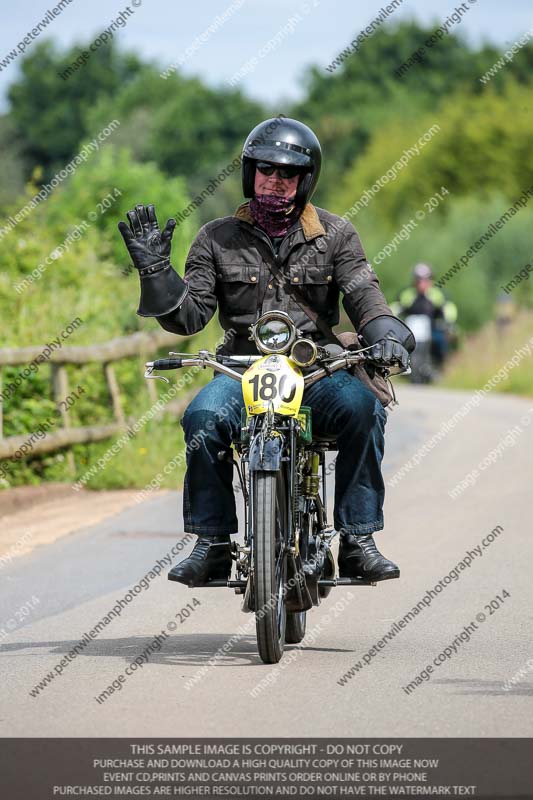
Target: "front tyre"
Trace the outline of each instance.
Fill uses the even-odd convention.
[[[276,472],[257,472],[252,473],[253,499],[253,544],[254,586],[257,642],[259,654],[263,662],[270,664],[279,662],[282,656],[285,642],[286,614],[284,595],[286,579],[286,559],[284,549],[285,518],[287,513],[282,471]]]
[[[291,612],[287,613],[285,636],[285,642],[289,644],[297,644],[301,642],[305,636],[306,626],[306,611],[300,612]]]

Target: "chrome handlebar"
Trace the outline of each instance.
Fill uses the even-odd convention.
[[[169,356],[175,356],[171,358],[163,359],[145,363],[146,369],[144,376],[147,379],[160,379],[166,382],[170,382],[166,377],[152,374],[154,369],[167,370],[199,365],[203,368],[211,368],[237,381],[242,382],[242,374],[232,369],[227,363],[232,363],[247,367],[265,355],[215,356],[207,350],[201,350],[194,357],[187,354],[169,352]],[[304,386],[311,385],[325,376],[340,369],[347,368],[367,360],[363,352],[346,350],[343,353],[330,358],[324,366],[320,366],[314,371],[304,376]],[[324,359],[320,359],[323,364]]]

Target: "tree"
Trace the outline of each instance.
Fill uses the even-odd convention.
[[[427,115],[409,120],[400,117],[390,122],[387,128],[376,132],[365,154],[347,173],[334,202],[335,209],[341,213],[353,206],[363,193],[391,168],[404,152],[417,144],[420,137],[433,126],[438,126],[431,140],[419,149],[419,155],[413,155],[406,167],[396,171],[396,175],[379,190],[379,197],[372,200],[368,212],[360,211],[361,218],[369,217],[388,226],[398,225],[418,210],[444,185],[453,197],[473,195],[486,199],[498,191],[511,201],[520,196],[525,188],[533,187],[533,156],[530,145],[531,123],[527,104],[531,95],[529,90],[509,80],[501,93],[490,89],[475,97],[463,92],[456,93]]]
[[[0,118],[0,171],[2,178],[0,185],[0,209],[10,205],[15,197],[22,193],[24,186],[24,166],[20,151],[19,141],[11,119],[7,114]]]
[[[91,129],[97,129],[113,115],[121,120],[120,142],[126,137],[134,138],[137,121],[141,119],[141,131],[137,130],[136,156],[141,160],[155,160],[168,175],[182,175],[201,183],[217,169],[226,165],[239,153],[245,136],[267,113],[261,104],[248,99],[238,90],[210,88],[197,78],[185,78],[176,72],[164,80],[156,68],[147,66],[131,81],[112,97],[103,97],[89,116]]]
[[[434,25],[422,26],[414,22],[383,26],[371,38],[364,40],[357,51],[347,57],[333,72],[313,66],[306,75],[306,94],[304,100],[293,108],[293,114],[315,129],[323,145],[325,153],[324,170],[317,194],[317,202],[331,202],[335,197],[338,184],[347,169],[362,157],[374,136],[388,130],[391,125],[396,129],[398,120],[407,124],[433,110],[447,97],[462,89],[476,96],[487,90],[479,78],[497,61],[501,54],[495,47],[487,45],[475,50],[459,36],[451,32],[431,47],[425,44],[442,22],[436,21]],[[533,61],[533,45],[527,45],[489,83],[491,91],[503,92],[508,79],[516,75],[521,82],[531,81],[531,65]],[[421,55],[420,63],[412,57],[417,51]]]
[[[26,163],[28,175],[36,165],[43,168],[45,178],[49,177],[64,166],[75,153],[81,138],[91,132],[86,123],[86,112],[103,96],[111,97],[141,70],[141,62],[134,55],[118,53],[112,44],[92,52],[89,59],[64,80],[61,76],[76,60],[83,51],[89,51],[88,44],[76,44],[65,52],[60,52],[52,42],[48,41],[36,45],[22,63],[20,79],[10,86],[8,95],[11,106],[10,116],[18,136]]]

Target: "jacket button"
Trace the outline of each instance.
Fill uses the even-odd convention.
[[[251,279],[252,282],[256,282],[257,279],[256,276],[252,276]]]
[[[330,282],[332,281],[332,276],[330,275],[327,276],[327,281]]]
[[[272,289],[273,287],[271,283],[269,283],[268,286],[269,289]]]
[[[296,275],[293,279],[293,282],[298,282],[299,280],[299,279]]]

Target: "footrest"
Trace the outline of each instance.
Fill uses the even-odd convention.
[[[337,578],[328,580],[326,579],[318,581],[318,586],[321,587],[350,586],[376,586],[376,582],[362,579],[363,578]]]
[[[189,588],[240,588],[242,589],[246,587],[246,582],[238,580],[212,580],[206,583],[202,584],[198,584]]]

